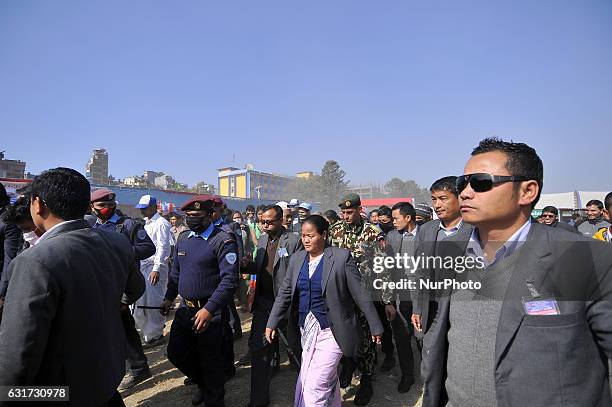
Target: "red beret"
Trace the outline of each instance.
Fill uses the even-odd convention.
[[[213,196],[209,195],[196,195],[191,198],[182,205],[181,208],[182,211],[191,210],[195,210],[206,209],[211,210],[214,204]]]
[[[212,196],[211,197],[214,204],[214,206],[222,206],[224,205],[224,201],[222,200],[220,196],[214,195]]]
[[[112,191],[106,188],[101,188],[91,192],[90,200],[91,202],[102,201],[113,201],[115,200],[116,194]]]

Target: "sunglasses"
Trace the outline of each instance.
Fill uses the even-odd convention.
[[[509,182],[519,182],[528,180],[528,178],[523,176],[511,176],[493,175],[485,173],[475,173],[473,174],[461,175],[457,177],[456,186],[459,193],[460,193],[467,187],[468,183],[475,192],[486,192],[491,190],[494,185]]]
[[[276,219],[274,220],[260,220],[260,223],[263,225],[272,225],[281,220],[283,219]]]

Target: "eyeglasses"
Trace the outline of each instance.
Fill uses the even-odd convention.
[[[277,222],[281,220],[282,219],[277,219],[273,220],[260,220],[260,223],[263,225],[272,225]]]
[[[555,218],[555,215],[551,214],[543,214],[539,217],[544,218]]]
[[[470,174],[458,176],[456,182],[456,186],[459,193],[467,187],[468,183],[475,192],[485,192],[491,190],[494,185],[507,182],[519,182],[528,180],[528,178],[523,176],[511,176],[493,175],[485,173],[473,173],[475,174]]]

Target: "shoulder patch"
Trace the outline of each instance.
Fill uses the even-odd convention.
[[[236,253],[231,252],[233,253],[228,253],[225,255],[225,259],[226,259],[228,263],[232,265],[236,263],[237,257]]]
[[[137,236],[139,240],[143,240],[146,239],[147,235],[147,234],[146,230],[142,229],[137,232]]]

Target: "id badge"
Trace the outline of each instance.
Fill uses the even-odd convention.
[[[557,302],[555,298],[551,296],[546,297],[532,298],[534,297],[523,298],[523,307],[526,315],[560,315],[560,311]]]
[[[286,247],[279,247],[277,251],[279,257],[288,257],[289,255],[287,250]]]

